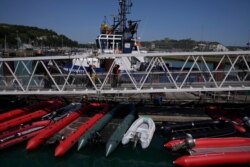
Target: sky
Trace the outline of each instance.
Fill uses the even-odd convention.
[[[210,41],[216,41],[228,46],[245,46],[250,39],[250,0],[132,0],[133,4],[130,15],[128,15],[128,19],[135,20],[142,20],[139,24],[138,35],[141,41],[147,41],[158,40],[166,38],[177,39],[177,40],[190,38],[195,40]],[[119,0],[1,0],[0,11],[0,23],[4,23],[31,26],[50,29],[57,32],[59,34],[63,34],[72,39],[81,43],[87,43],[94,42],[95,38],[100,32],[100,25],[103,21],[106,15],[108,23],[112,24],[112,16],[118,14],[118,4]]]

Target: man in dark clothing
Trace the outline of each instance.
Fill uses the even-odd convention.
[[[113,81],[111,86],[113,87],[117,87],[119,74],[119,67],[120,67],[118,64],[114,66],[116,67],[113,68]]]
[[[49,75],[48,75],[47,71],[44,71],[44,88],[52,88],[52,81]],[[47,68],[49,72],[52,72],[52,70],[50,66],[47,67]]]
[[[91,79],[93,76],[93,65],[92,67],[91,63],[87,69],[87,71]],[[87,80],[86,87],[92,88],[93,86],[93,85],[90,79],[87,77]]]

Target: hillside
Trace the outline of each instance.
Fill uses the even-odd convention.
[[[229,51],[243,50],[247,50],[250,48],[246,45],[247,46],[224,46],[218,42],[214,41],[198,41],[191,39],[184,39],[178,40],[167,38],[161,40],[147,41],[141,42],[143,47],[148,50],[151,51],[171,51],[169,52],[176,51],[188,51],[186,52],[193,51],[224,51],[231,50]]]
[[[75,41],[73,41],[64,35],[60,34],[58,34],[52,30],[47,29],[43,29],[36,27],[32,27],[20,25],[0,24],[0,48],[4,48],[5,39],[8,46],[8,48],[17,48],[17,46],[21,46],[22,43],[31,44],[36,47],[46,46],[57,47],[62,46],[75,47],[79,44]]]
[[[37,27],[33,27],[20,25],[0,24],[0,49],[5,48],[5,41],[6,39],[7,48],[15,49],[23,44],[30,44],[34,47],[60,47],[64,46],[71,47],[75,47],[94,48],[93,44],[78,44],[78,42],[72,40],[65,36],[66,35],[58,34],[52,30],[39,28]],[[239,47],[237,46],[231,46],[226,48],[222,45],[217,42],[203,41],[196,41],[192,39],[184,39],[178,40],[167,38],[163,38],[165,39],[150,41],[145,41],[141,42],[144,49],[151,51],[221,51],[225,49],[232,50],[246,50],[250,48],[246,46]],[[219,44],[221,46],[218,48]]]
[[[216,42],[211,42],[197,41],[190,39],[174,40],[176,39],[164,38],[166,39],[152,41],[148,41],[142,42],[142,45],[149,49],[153,51],[155,50],[174,51],[195,51],[193,50],[199,51],[203,50],[209,51],[207,50],[212,50],[211,45],[217,45],[220,43]]]

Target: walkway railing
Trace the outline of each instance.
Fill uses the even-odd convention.
[[[0,95],[17,95],[40,94],[103,94],[120,94],[149,93],[180,92],[241,91],[250,91],[250,51],[239,51],[235,52],[193,52],[171,53],[157,53],[135,54],[109,54],[95,56],[100,59],[115,59],[106,70],[99,72],[94,67],[94,73],[91,77],[87,72],[87,67],[83,66],[74,67],[74,60],[78,60],[78,62],[83,62],[83,58],[81,55],[69,56],[54,56],[32,57],[0,58]],[[131,70],[131,66],[127,62],[132,57],[144,57],[148,63],[143,63],[138,70]],[[114,83],[114,77],[112,73],[112,69],[118,60],[125,68],[119,73],[118,83]],[[72,66],[65,69],[65,64],[72,63]]]

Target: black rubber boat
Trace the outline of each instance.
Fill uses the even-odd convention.
[[[216,121],[212,120],[207,120],[203,121],[188,122],[180,123],[173,123],[163,122],[161,128],[160,127],[161,132],[164,137],[167,137],[168,140],[181,139],[182,139],[186,138],[187,134],[191,134],[194,138],[209,137],[216,137],[229,136],[235,134],[236,132],[233,126],[230,122],[221,121],[217,120]]]

